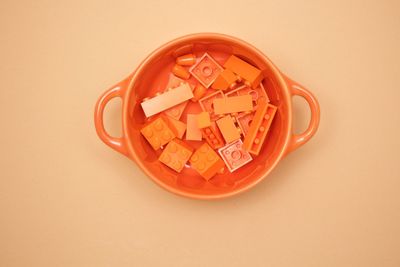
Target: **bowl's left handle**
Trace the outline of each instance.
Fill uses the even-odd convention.
[[[99,137],[104,143],[122,154],[128,156],[128,151],[126,142],[125,138],[123,134],[120,138],[110,136],[106,131],[104,126],[103,117],[104,109],[108,102],[112,99],[119,96],[122,100],[122,107],[124,104],[124,98],[126,90],[128,87],[131,79],[131,75],[115,85],[103,93],[99,98],[95,106],[94,119],[96,131]]]

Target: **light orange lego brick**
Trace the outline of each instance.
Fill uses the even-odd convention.
[[[181,56],[176,59],[176,63],[179,65],[186,66],[190,66],[195,64],[196,62],[196,56],[193,54],[186,54]]]
[[[190,158],[193,152],[193,149],[182,141],[178,139],[172,139],[174,140],[170,141],[159,157],[159,160],[166,165],[177,172],[181,172],[184,167],[186,163]]]
[[[213,100],[215,99],[224,98],[225,96],[223,92],[219,90],[211,94],[207,95],[199,100],[199,104],[202,110],[207,112],[210,114],[211,120],[215,120],[220,116],[215,115],[213,108]]]
[[[167,116],[165,116],[166,120],[168,120],[169,124],[169,127],[173,130],[175,135],[179,138],[182,139],[183,136],[186,131],[186,124],[183,122]]]
[[[183,113],[188,103],[188,101],[185,101],[164,111],[163,113],[177,120],[179,120]],[[185,82],[181,79],[173,75],[170,75],[170,76],[165,92],[177,87],[184,83]],[[192,89],[192,87],[189,83],[189,85]]]
[[[210,126],[205,128],[201,130],[203,135],[203,137],[212,148],[215,149],[222,147],[224,145],[224,141],[219,131],[214,124]]]
[[[190,78],[190,73],[187,69],[180,65],[176,64],[175,64],[172,70],[172,73],[178,77],[186,80]]]
[[[226,143],[229,143],[236,140],[240,138],[240,131],[236,126],[234,122],[232,117],[229,115],[227,115],[216,121],[216,122],[221,133]]]
[[[237,57],[233,55],[225,62],[224,67],[230,70],[244,79],[248,82],[249,82],[252,88],[257,88],[263,78],[262,71],[257,68],[244,61]]]
[[[237,77],[232,71],[228,69],[224,69],[217,77],[211,86],[213,89],[220,90],[227,90],[227,89],[232,87],[236,83]]]
[[[229,171],[232,172],[238,169],[246,164],[251,161],[252,161],[252,157],[251,156],[248,152],[244,150],[242,141],[240,139],[235,142],[230,144],[228,144],[224,147],[220,148],[218,151],[226,165]]]
[[[174,88],[152,98],[142,102],[141,105],[146,117],[149,117],[156,114],[166,110],[190,99],[193,97],[192,90],[188,83],[184,83],[178,87]]]
[[[224,163],[222,159],[218,155],[207,143],[205,143],[197,149],[193,154],[189,161],[193,169],[195,169],[204,179],[208,180],[224,168]]]
[[[169,121],[167,121],[165,117],[159,116],[158,118],[146,124],[141,130],[142,135],[143,135],[152,147],[154,150],[158,150],[159,148],[175,138],[175,131],[169,125]]]
[[[230,96],[250,95],[252,96],[253,102],[254,104],[255,102],[254,109],[256,109],[259,102],[261,101],[265,102],[269,102],[270,101],[268,96],[262,83],[258,86],[258,87],[254,89],[246,85],[241,86],[227,93],[226,94],[227,97]]]
[[[212,83],[214,82],[217,77],[223,70],[223,69],[209,54],[205,53],[197,62],[196,64],[191,67],[189,71],[204,87],[209,88]]]
[[[221,114],[233,113],[244,112],[251,112],[253,109],[253,105],[252,96],[250,95],[242,95],[238,96],[235,96],[222,98],[218,99],[214,99],[213,102],[214,113],[218,115]]]
[[[259,105],[257,110],[251,123],[247,134],[244,140],[244,144],[243,145],[244,149],[248,151],[254,155],[258,155],[264,142],[277,109],[277,107],[267,103],[261,102]]]
[[[197,124],[197,114],[187,114],[187,119],[186,140],[202,141],[202,134],[200,129]]]
[[[207,88],[206,88],[202,85],[201,84],[197,84],[193,92],[194,96],[191,100],[194,102],[197,102],[199,100],[206,94]]]
[[[198,128],[203,129],[201,128],[209,127],[211,125],[210,116],[208,112],[202,112],[198,114],[197,115],[197,124]]]
[[[243,113],[237,116],[236,119],[243,135],[244,136],[246,136],[250,127],[250,125],[254,117],[254,112],[246,114],[244,113]]]

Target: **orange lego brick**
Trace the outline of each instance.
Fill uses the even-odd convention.
[[[243,149],[243,144],[241,140],[240,139],[235,142],[227,145],[226,146],[219,149],[218,151],[226,165],[229,171],[232,172],[243,166],[249,162],[253,160],[251,156],[248,152]]]
[[[201,128],[209,127],[211,125],[210,116],[208,112],[202,112],[197,115],[197,124],[198,128],[203,129]]]
[[[207,95],[199,100],[199,104],[202,110],[208,112],[210,115],[211,120],[215,120],[220,116],[218,116],[214,113],[213,106],[213,100],[215,99],[224,98],[225,96],[223,92],[219,90],[211,94]]]
[[[221,114],[245,112],[249,111],[250,113],[253,109],[253,105],[252,96],[250,95],[242,95],[238,96],[228,97],[218,99],[214,99],[213,102],[214,113],[218,115]]]
[[[165,117],[159,116],[158,118],[146,124],[141,130],[142,135],[143,135],[152,147],[154,150],[158,150],[159,148],[167,143],[172,140],[176,136],[174,130],[169,125],[169,121],[167,121]]]
[[[194,102],[196,102],[200,99],[206,94],[207,88],[206,88],[202,85],[201,84],[197,84],[193,92],[194,96],[191,100]]]
[[[211,86],[214,89],[218,90],[223,90],[223,91],[233,87],[236,83],[237,77],[232,71],[228,69],[224,69],[217,77]]]
[[[227,115],[216,121],[216,122],[221,133],[224,138],[226,143],[229,143],[236,140],[240,138],[240,131],[236,126],[234,122],[232,117],[229,115]]]
[[[248,151],[254,155],[258,155],[260,151],[265,139],[277,109],[277,107],[270,104],[261,102],[259,105],[257,110],[251,123],[246,136],[244,142],[243,146],[246,151]]]
[[[186,54],[181,56],[176,59],[176,63],[179,65],[186,66],[190,66],[195,64],[196,62],[196,56],[193,54]]]
[[[186,82],[178,87],[170,90],[154,97],[149,99],[142,102],[141,105],[146,117],[149,117],[156,114],[166,110],[172,107],[188,100],[193,97],[192,89]]]
[[[164,111],[163,113],[177,120],[179,120],[183,113],[188,103],[188,101],[185,101]],[[167,91],[171,90],[171,89],[179,86],[185,82],[181,79],[171,74],[165,91]],[[192,88],[193,87],[189,84],[190,87]]]
[[[219,131],[216,127],[215,125],[211,125],[211,126],[204,128],[201,130],[203,135],[203,137],[212,148],[215,149],[222,147],[224,144],[224,142],[220,132]]]
[[[204,87],[209,88],[212,83],[214,82],[217,77],[223,70],[223,69],[211,56],[206,53],[205,53],[189,71]]]
[[[172,73],[178,77],[186,80],[190,78],[190,74],[188,70],[182,66],[177,64],[175,64],[172,70]]]
[[[180,139],[182,139],[183,136],[186,131],[186,124],[183,122],[167,116],[165,116],[165,118],[169,123],[169,127],[173,130],[175,135]]]
[[[261,70],[260,70],[241,59],[233,55],[225,62],[224,67],[230,70],[244,79],[248,82],[249,82],[252,88],[257,88],[263,78],[263,76]]]
[[[224,168],[224,163],[222,159],[218,155],[207,143],[205,143],[197,149],[193,154],[189,161],[193,169],[195,169],[204,179],[208,180]]]
[[[193,149],[188,145],[178,139],[172,139],[174,140],[170,141],[159,157],[159,160],[166,165],[177,172],[181,172],[184,167],[186,163],[190,158],[193,152]]]
[[[226,94],[227,97],[230,96],[250,95],[252,96],[254,107],[253,109],[256,109],[258,104],[260,101],[264,102],[268,102],[270,101],[268,96],[262,83],[261,82],[259,86],[258,87],[254,89],[246,85],[241,86],[227,93]]]
[[[236,119],[243,135],[244,136],[246,136],[250,127],[250,125],[254,117],[254,112],[246,114],[244,113],[243,113],[237,116]]]
[[[202,134],[200,129],[197,125],[197,114],[187,114],[187,119],[186,140],[202,141]]]

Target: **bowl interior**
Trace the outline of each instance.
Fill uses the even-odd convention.
[[[280,158],[288,137],[289,123],[289,104],[286,86],[282,80],[276,75],[277,71],[270,61],[255,49],[242,42],[232,38],[220,36],[198,36],[190,38],[184,38],[167,44],[157,50],[146,59],[138,69],[131,83],[131,87],[128,91],[127,103],[126,126],[130,145],[136,155],[137,161],[144,171],[159,184],[174,192],[195,197],[213,197],[231,194],[251,186],[268,174]],[[262,70],[265,77],[262,82],[272,104],[279,107],[259,156],[254,156],[251,162],[232,173],[226,171],[222,174],[218,174],[208,181],[204,180],[200,175],[187,164],[181,173],[177,173],[157,160],[162,151],[154,151],[139,131],[146,120],[140,104],[144,98],[154,96],[156,92],[164,91],[177,55],[185,52],[185,50],[191,50],[198,58],[206,52],[222,65],[229,56],[233,54],[252,64]],[[187,113],[196,113],[201,110],[199,104],[189,101],[181,120],[185,122]],[[189,145],[195,148],[199,146],[200,142],[188,141]],[[195,84],[196,80],[191,76],[189,83]],[[215,90],[210,88],[207,93],[211,93]]]

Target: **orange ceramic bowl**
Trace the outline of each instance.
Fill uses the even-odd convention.
[[[309,91],[280,72],[272,62],[261,52],[250,44],[236,38],[226,35],[210,33],[194,34],[176,39],[160,47],[148,56],[131,75],[108,90],[96,102],[94,118],[97,134],[104,143],[117,151],[133,160],[151,179],[164,188],[174,193],[191,198],[204,199],[214,199],[228,197],[244,191],[254,186],[266,177],[284,156],[307,142],[316,132],[319,122],[319,106],[317,100]],[[232,173],[227,172],[219,174],[207,182],[187,165],[181,173],[177,173],[162,164],[158,160],[159,151],[154,151],[140,133],[140,127],[145,121],[145,117],[140,105],[141,101],[146,97],[154,95],[156,91],[163,90],[167,84],[168,78],[177,56],[190,50],[197,56],[201,56],[204,52],[208,52],[218,61],[223,62],[232,54],[236,55],[261,69],[265,77],[263,83],[272,104],[278,107],[277,113],[274,119],[261,152],[253,161]],[[120,97],[122,101],[122,123],[123,133],[121,138],[112,137],[105,131],[103,123],[103,112],[107,102],[115,97]],[[305,132],[299,135],[292,134],[292,99],[293,95],[299,95],[307,101],[311,110],[311,117],[309,125]]]

